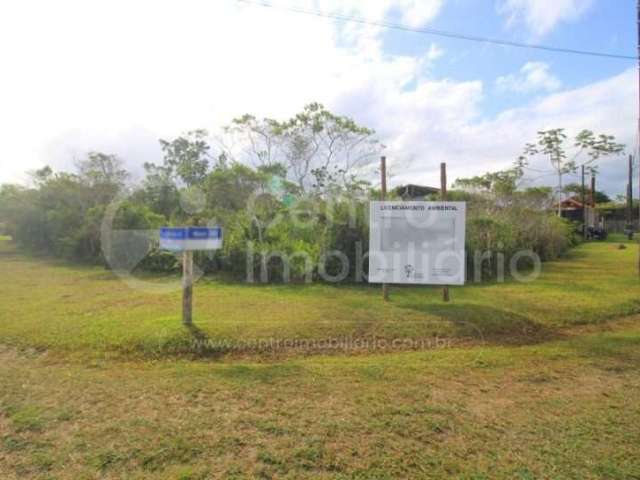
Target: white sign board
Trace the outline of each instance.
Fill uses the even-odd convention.
[[[218,227],[162,227],[160,230],[160,249],[175,251],[214,250],[222,248],[222,228]]]
[[[382,202],[370,202],[369,283],[459,285],[464,285],[466,272],[465,249],[465,224],[466,206],[465,202],[452,202],[396,201]]]

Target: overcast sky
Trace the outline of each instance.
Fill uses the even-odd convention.
[[[437,185],[439,162],[448,162],[451,179],[508,167],[540,128],[565,127],[571,135],[583,128],[613,134],[633,150],[636,144],[637,74],[634,61],[589,57],[503,47],[335,21],[228,0],[178,1],[18,1],[0,3],[0,182],[26,180],[24,172],[46,164],[65,169],[90,149],[120,155],[131,170],[139,172],[143,161],[161,161],[157,141],[197,127],[214,131],[242,113],[285,119],[313,100],[376,130],[387,149],[393,184],[407,182]],[[273,0],[273,4],[301,6],[370,19],[514,40],[635,55],[635,0]],[[625,159],[617,156],[601,163],[600,185],[613,194],[625,191]],[[553,177],[532,172],[531,181],[553,183]],[[547,171],[549,166],[542,162],[534,168]]]

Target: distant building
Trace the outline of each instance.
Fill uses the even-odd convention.
[[[563,212],[564,211],[570,211],[581,210],[583,205],[582,206],[582,202],[577,198],[575,197],[571,197],[566,199],[561,202]]]
[[[432,187],[410,184],[401,186],[395,188],[394,192],[401,197],[404,201],[413,200],[422,200],[426,196],[440,193],[440,189]]]
[[[584,214],[583,211],[583,205],[580,199],[576,197],[569,197],[561,202],[562,217],[582,224],[586,217],[586,227],[596,227],[600,225],[600,217],[595,208],[587,203],[584,209]]]

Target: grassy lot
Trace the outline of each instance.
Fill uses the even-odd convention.
[[[179,293],[160,295],[130,289],[103,269],[78,267],[20,256],[5,241],[0,254],[3,275],[0,284],[0,479],[93,479],[326,478],[339,479],[452,478],[467,479],[640,479],[640,313],[640,283],[635,272],[637,245],[620,250],[615,242],[582,245],[564,260],[545,265],[542,277],[532,284],[477,285],[453,290],[453,303],[444,306],[435,289],[394,289],[389,305],[381,305],[379,290],[365,287],[291,286],[242,286],[204,280],[195,288],[198,331],[184,331],[179,322]],[[489,345],[388,352],[362,352],[358,355],[268,356],[255,353],[211,359],[161,354],[197,335],[214,339],[280,336],[319,338],[341,335],[418,338],[435,333],[461,337],[471,335],[468,324],[479,325]],[[141,357],[132,354],[137,347],[145,354]]]
[[[530,342],[537,338],[554,338],[563,327],[579,324],[599,323],[609,318],[640,312],[640,284],[635,273],[638,248],[632,244],[620,251],[617,242],[587,244],[573,250],[567,259],[544,264],[541,277],[533,283],[478,284],[452,289],[453,302],[444,305],[438,288],[393,288],[391,302],[383,305],[379,288],[367,286],[293,285],[257,285],[232,284],[203,279],[195,287],[194,313],[197,329],[185,330],[180,323],[180,292],[157,293],[131,288],[107,270],[29,258],[15,253],[8,242],[0,242],[2,273],[0,280],[0,344],[90,352],[94,355],[109,353],[134,353],[155,356],[192,350],[192,337],[212,340],[212,347],[222,350],[234,345],[241,349],[240,341],[277,338],[296,339],[329,339],[351,337],[361,339],[424,339],[439,335],[447,338],[494,342]],[[177,278],[146,277],[145,281],[155,287],[177,282]]]
[[[388,355],[312,357],[270,363],[191,361],[132,361],[102,360],[83,365],[50,353],[27,353],[5,348],[0,355],[0,477],[4,479],[42,478],[61,479],[120,478],[136,479],[279,478],[391,479],[396,478],[524,479],[640,479],[640,317],[618,322],[606,333],[580,335],[565,340],[531,346],[392,353]]]

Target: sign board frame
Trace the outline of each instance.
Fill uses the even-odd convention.
[[[433,201],[371,201],[370,208],[369,283],[424,285],[464,285],[466,278],[466,253],[465,249],[466,229],[466,202]]]

